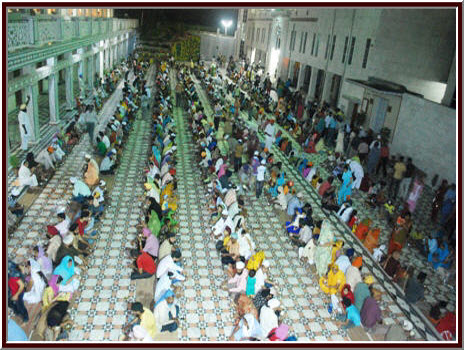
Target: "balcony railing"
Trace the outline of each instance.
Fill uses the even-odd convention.
[[[32,16],[24,14],[13,13],[8,15],[8,50],[9,52],[25,48],[44,45],[43,44],[70,40],[78,38],[82,38],[110,33],[115,33],[124,30],[134,29],[138,27],[138,19],[132,19],[106,18],[82,17],[77,17],[67,18],[59,16],[47,15],[40,15]]]

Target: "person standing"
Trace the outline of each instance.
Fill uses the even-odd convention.
[[[266,169],[265,163],[266,165],[266,161],[264,158],[261,162],[260,167],[259,165],[257,169],[256,180],[256,197],[259,198],[262,192],[262,191],[264,184]]]
[[[398,161],[395,164],[393,168],[394,169],[393,178],[391,184],[390,190],[390,194],[393,198],[397,197],[400,185],[406,171],[406,166],[404,163],[404,157],[400,156]]]
[[[94,132],[95,126],[97,123],[96,113],[92,105],[88,105],[90,106],[87,106],[87,113],[85,123],[86,121],[87,130],[89,137],[90,142],[93,146],[94,140]]]
[[[436,224],[438,212],[442,210],[441,209],[443,204],[445,194],[448,188],[448,183],[446,179],[443,179],[441,184],[439,188],[436,190],[432,205],[431,219]]]
[[[387,175],[387,168],[389,157],[389,148],[387,144],[382,144],[382,145],[380,149],[380,157],[379,162],[377,166],[376,173],[377,176],[382,167],[384,179]]]
[[[30,98],[30,96],[28,96],[26,102],[26,103],[20,105],[20,110],[18,116],[21,140],[21,149],[25,151],[27,151],[28,147],[28,144],[32,136],[32,128],[30,122],[29,116],[27,112],[27,106],[29,102]]]
[[[373,141],[370,146],[370,150],[368,155],[367,164],[367,172],[371,177],[374,173],[377,167],[380,157],[381,149],[380,136],[378,136],[377,140]]]
[[[406,170],[403,179],[401,180],[399,192],[399,197],[402,199],[406,199],[406,198],[408,194],[409,190],[415,170],[415,166],[413,165],[411,157],[407,159]]]
[[[361,142],[358,147],[357,149],[359,158],[361,162],[362,165],[364,165],[366,159],[369,152],[369,146],[365,138],[362,138]]]
[[[266,136],[265,143],[265,148],[266,148],[270,151],[275,138],[275,132],[274,119],[271,119],[267,125],[266,126],[264,132]]]

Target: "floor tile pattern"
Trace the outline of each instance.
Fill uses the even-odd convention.
[[[384,274],[382,269],[370,259],[365,259],[365,266],[376,275],[381,286],[381,290],[388,293],[382,302],[383,315],[395,314],[395,317],[386,317],[385,323],[400,322],[407,317],[416,325],[417,340],[423,339],[432,340],[436,339],[434,334],[430,330],[419,315],[417,310],[406,303],[401,294],[392,284]],[[295,172],[286,159],[274,145],[273,151],[278,161],[282,161],[284,169],[289,176],[295,183],[297,191],[304,191],[304,198],[314,207],[314,217],[326,218],[320,207],[320,199],[317,193],[312,187],[307,185],[306,181],[300,175]],[[332,214],[328,218],[332,221],[337,229],[336,236],[345,240],[347,246],[353,247],[356,252],[366,254],[362,244],[352,235],[347,227],[343,224]],[[327,313],[326,309],[329,299],[324,295],[311,295],[308,299],[312,302],[317,301],[320,305],[312,307],[323,313]],[[305,294],[314,292],[318,293],[317,278],[311,275],[308,269],[302,271],[310,281],[312,288],[307,290],[304,287]],[[200,90],[203,101],[203,105],[208,105],[204,91]],[[294,252],[296,257],[296,249],[288,243],[289,246],[287,254]],[[275,229],[281,232],[285,230],[280,222]],[[265,243],[271,241],[272,237],[264,237]],[[259,214],[255,215],[250,215],[250,221],[259,216]],[[252,211],[257,209],[256,205],[248,206]],[[284,235],[286,240],[289,242],[289,238]],[[290,323],[294,328],[296,323]],[[297,329],[301,329],[301,326],[296,326]],[[281,281],[289,281],[285,278]],[[323,300],[320,303],[318,299]]]

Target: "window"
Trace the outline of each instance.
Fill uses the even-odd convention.
[[[351,44],[350,53],[349,55],[348,64],[351,65],[352,61],[356,39],[355,37],[352,37]]]
[[[308,34],[308,32],[305,32],[304,40],[303,49],[303,54],[305,53],[306,45]]]
[[[252,29],[252,33],[251,40],[252,44],[254,41],[254,37],[255,29]]]
[[[258,28],[257,31],[256,42],[259,43],[260,32],[260,28]]]
[[[300,40],[299,50],[300,54],[302,52],[303,42],[304,33],[302,32],[301,31]]]
[[[319,47],[320,37],[318,33],[316,36],[316,43],[315,54],[316,58],[318,55],[318,51]]]
[[[314,33],[313,36],[312,46],[311,51],[311,55],[314,55],[314,51],[316,38],[316,33]]]
[[[294,30],[293,29],[291,33],[290,44],[290,48],[289,46],[290,51],[294,51],[296,38],[296,31]]]
[[[336,39],[336,35],[334,35],[332,39],[332,45],[330,57],[330,60],[333,60],[333,58],[335,47]]]
[[[342,63],[344,63],[346,58],[347,49],[348,41],[348,36],[346,36],[345,38],[344,51],[343,49]]]
[[[247,21],[248,9],[244,9],[243,14],[243,22],[246,23]]]
[[[266,42],[265,41],[266,32],[265,28],[263,28],[262,33],[262,43]]]
[[[366,41],[366,45],[364,55],[362,64],[362,68],[366,68],[368,59],[369,52],[371,44],[371,40],[369,37]]]
[[[326,47],[324,58],[327,59],[328,55],[328,51],[330,42],[330,33],[328,36]]]

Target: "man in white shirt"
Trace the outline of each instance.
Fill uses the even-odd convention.
[[[184,270],[182,267],[176,264],[176,262],[179,262],[182,254],[178,251],[176,251],[163,258],[158,264],[156,274],[157,278],[161,278],[165,273],[172,272],[174,275],[174,279],[181,281],[185,280],[185,277],[180,273]]]
[[[264,131],[265,135],[266,135],[265,144],[265,148],[267,148],[270,152],[275,136],[275,130],[274,121],[272,118],[269,123],[267,125]]]
[[[32,136],[32,130],[30,122],[29,116],[27,113],[27,105],[29,101],[29,96],[25,104],[21,104],[20,109],[18,116],[21,140],[21,149],[25,151],[28,149],[28,144]]]
[[[264,184],[266,169],[266,165],[265,167],[266,161],[264,158],[262,161],[261,159],[261,165],[257,167],[256,182],[256,197],[259,198],[262,192],[262,191]]]

